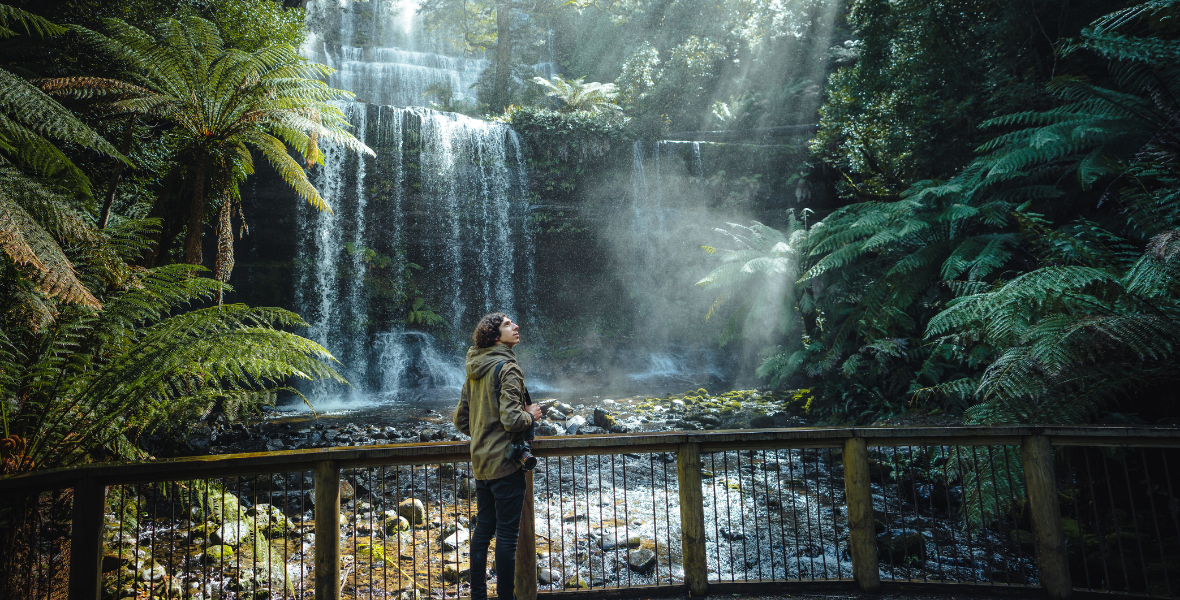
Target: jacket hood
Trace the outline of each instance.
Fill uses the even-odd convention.
[[[504,361],[515,361],[515,354],[511,348],[503,344],[497,344],[491,347],[485,348],[470,347],[466,356],[466,372],[468,377],[474,379],[480,379],[491,373],[497,364]]]

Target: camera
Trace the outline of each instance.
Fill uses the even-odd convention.
[[[511,443],[505,453],[506,458],[522,464],[524,470],[532,470],[537,465],[537,459],[531,452],[531,443],[535,436],[535,423],[523,432],[522,440]],[[526,388],[524,394],[524,402],[525,406],[531,405],[532,401]]]
[[[531,443],[527,440],[521,440],[523,441],[511,443],[505,454],[508,459],[521,463],[525,470],[531,470],[537,465],[537,458],[531,454]]]

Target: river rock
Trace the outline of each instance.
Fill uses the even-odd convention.
[[[137,571],[136,576],[140,581],[149,582],[158,582],[163,580],[167,575],[167,571],[164,566],[153,560],[147,562]]]
[[[340,497],[341,501],[351,500],[355,498],[355,489],[352,484],[345,480],[340,480]]]
[[[567,418],[566,414],[556,408],[550,408],[545,416],[550,419],[563,421]]]
[[[616,425],[616,419],[611,415],[601,408],[595,408],[593,412],[593,421],[594,425],[605,430],[609,430],[612,426]]]
[[[258,504],[248,510],[247,514],[255,518],[256,523],[261,529],[264,535],[271,538],[284,537],[295,531],[295,524],[284,514],[282,510],[270,504]]]
[[[426,520],[426,510],[422,501],[414,498],[410,498],[398,504],[398,514],[408,520],[410,524],[415,525],[423,524]]]
[[[213,565],[220,564],[231,561],[234,555],[234,549],[227,545],[215,545],[205,549],[203,556],[205,563]]]
[[[468,579],[470,575],[470,563],[466,561],[455,563],[449,562],[444,565],[443,572],[444,579],[451,582],[460,582]]]
[[[715,415],[709,414],[702,414],[695,419],[705,426],[714,427],[720,426],[722,422],[721,418]]]
[[[453,533],[447,534],[440,540],[439,544],[442,549],[447,551],[456,550],[463,544],[467,543],[470,538],[470,533],[468,529],[463,528],[459,528]]]
[[[607,433],[607,431],[600,427],[592,425],[585,425],[578,428],[577,435],[601,435]]]
[[[745,539],[745,535],[741,532],[736,530],[732,530],[728,528],[721,528],[720,531],[721,536],[726,539],[732,541],[741,540]]]
[[[453,478],[457,475],[458,469],[454,463],[441,463],[438,468],[438,473],[440,477],[447,478]]]
[[[625,531],[617,529],[608,529],[603,531],[598,540],[598,546],[603,550],[611,550],[619,548],[638,548],[642,543],[642,538],[638,535],[632,535],[628,538]]]
[[[564,434],[564,428],[559,430],[559,426],[555,423],[547,421],[542,421],[537,424],[535,432],[536,436],[554,436]]]
[[[435,429],[427,428],[420,431],[419,438],[421,442],[426,442],[436,440],[440,440],[444,437],[442,431]]]
[[[216,529],[210,537],[210,541],[214,544],[233,546],[238,546],[250,533],[251,528],[243,519],[238,521],[227,523]]]
[[[773,417],[766,415],[759,415],[751,418],[749,422],[751,428],[759,429],[764,428],[771,428],[775,427],[775,423]]]
[[[914,557],[924,560],[926,554],[925,537],[916,530],[906,529],[890,529],[877,536],[878,550],[883,557],[888,557],[897,562],[907,557]]]
[[[564,587],[568,589],[588,589],[589,585],[585,578],[583,578],[579,573],[568,578],[564,583]]]
[[[583,427],[586,423],[586,419],[579,415],[569,418],[567,418],[565,423],[566,429],[566,433],[570,435],[576,435],[581,427]]]
[[[656,555],[652,550],[644,548],[628,552],[626,561],[629,568],[638,573],[644,574],[651,571],[656,566]]]
[[[538,573],[538,583],[545,585],[549,585],[561,579],[561,574],[553,569],[547,568],[539,568]]]

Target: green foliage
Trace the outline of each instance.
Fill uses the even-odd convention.
[[[1173,388],[1180,376],[1171,366],[1173,348],[1180,344],[1174,259],[1180,224],[1176,203],[1180,71],[1169,57],[1177,45],[1174,31],[1158,26],[1176,14],[1176,2],[1145,4],[1098,19],[1067,51],[1070,57],[1087,51],[1112,60],[1107,78],[1057,77],[1047,88],[1057,105],[1044,110],[1016,112],[985,121],[983,127],[1005,130],[979,147],[980,155],[948,179],[915,182],[890,201],[871,200],[845,206],[814,225],[806,235],[805,270],[788,301],[797,301],[804,332],[803,342],[775,348],[758,371],[776,385],[813,380],[817,396],[812,407],[835,418],[869,419],[895,410],[906,402],[935,402],[966,414],[968,421],[986,423],[1074,423],[1096,418],[1101,408],[1134,402],[1137,393]],[[873,187],[850,180],[849,186],[866,198],[889,186]],[[769,260],[774,256],[764,248],[746,260]],[[906,152],[887,150],[884,155],[900,158]],[[899,182],[914,175],[893,171]],[[1090,216],[1077,216],[1078,209],[1089,206]]]
[[[323,163],[318,141],[325,138],[355,152],[373,152],[349,133],[343,113],[330,100],[349,95],[314,79],[331,73],[326,66],[306,63],[288,43],[273,43],[252,52],[227,47],[219,31],[211,22],[195,17],[163,20],[148,32],[117,20],[106,20],[109,36],[82,28],[74,28],[87,43],[128,65],[131,83],[118,89],[124,96],[98,102],[94,109],[104,114],[135,114],[170,125],[178,139],[179,168],[193,192],[177,208],[187,215],[186,263],[202,264],[201,230],[210,208],[216,207],[217,249],[213,275],[221,281],[227,281],[233,265],[232,217],[239,201],[239,184],[254,171],[252,151],[263,155],[299,196],[320,210],[331,210],[309,180],[303,167],[290,156],[289,148],[303,155],[307,166]],[[50,82],[55,94],[89,99],[98,92],[89,78],[66,78]]]
[[[85,195],[90,195],[90,183],[88,177],[61,149],[61,144],[71,144],[122,160],[126,160],[116,149],[68,110],[32,83],[4,69],[0,69],[0,160],[19,165],[23,170],[36,176],[53,178],[59,186],[67,187]],[[65,30],[34,14],[6,5],[0,5],[0,39],[14,37],[24,34],[49,36],[61,34]]]
[[[8,349],[18,360],[5,362],[2,369],[11,375],[12,386],[0,390],[4,397],[13,400],[2,408],[6,435],[18,435],[30,441],[29,454],[40,467],[66,466],[90,460],[96,451],[131,460],[140,454],[133,444],[137,436],[166,427],[179,427],[212,409],[217,402],[258,402],[266,397],[264,393],[293,377],[342,379],[324,361],[332,357],[319,345],[280,329],[304,324],[296,315],[282,310],[230,305],[171,313],[195,300],[211,298],[224,284],[193,276],[194,267],[178,265],[137,273],[126,289],[110,293],[101,312],[83,308],[67,308],[58,315],[55,327],[10,343]]]
[[[559,75],[555,75],[550,79],[534,76],[532,82],[544,89],[547,96],[559,102],[558,112],[575,112],[582,111],[596,114],[613,115],[621,113],[621,109],[615,102],[618,93],[615,85],[595,82],[585,83],[583,78],[568,80]]]
[[[1044,109],[1052,105],[1043,85],[1068,66],[1086,64],[1055,56],[1054,47],[1062,37],[1076,35],[1087,21],[1110,9],[1110,3],[1091,1],[1070,4],[1068,11],[1053,1],[905,0],[859,0],[850,4],[847,18],[857,37],[845,43],[836,59],[843,65],[830,76],[826,90],[828,97],[820,112],[820,130],[812,146],[817,154],[846,174],[842,191],[858,199],[894,199],[916,180],[950,177],[972,159],[972,150],[987,137],[977,126],[988,119],[1013,112]]]
[[[265,0],[194,0],[187,12],[216,24],[227,48],[234,48],[249,52],[255,52],[277,44],[282,44],[297,48],[301,46],[306,36],[305,10],[301,8],[285,8],[283,3]]]

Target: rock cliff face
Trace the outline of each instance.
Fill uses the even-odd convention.
[[[535,135],[519,136],[509,126],[423,108],[401,108],[356,102],[342,105],[357,133],[378,155],[364,158],[328,147],[325,165],[314,168],[312,178],[334,209],[332,214],[319,213],[302,204],[274,173],[262,168],[244,188],[244,209],[251,233],[242,240],[233,280],[239,301],[292,308],[308,321],[307,335],[328,347],[344,365],[345,376],[361,391],[387,394],[420,387],[457,387],[462,381],[461,354],[471,327],[483,313],[504,310],[526,326],[526,343],[521,349],[539,378],[569,380],[590,385],[625,382],[642,386],[653,380],[694,386],[730,376],[731,365],[713,351],[701,323],[713,298],[693,284],[714,266],[701,244],[725,245],[712,230],[724,222],[758,220],[773,224],[804,202],[797,190],[805,188],[799,147],[764,147],[686,142],[615,142],[593,150],[558,147]]]

